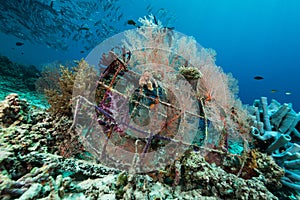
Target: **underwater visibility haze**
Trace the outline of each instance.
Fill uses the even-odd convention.
[[[190,0],[186,1],[150,0],[0,0],[0,199],[200,199],[300,199],[300,58],[300,13],[300,2],[296,0],[285,1],[281,0]]]

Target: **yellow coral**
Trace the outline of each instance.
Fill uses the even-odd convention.
[[[73,90],[76,86],[76,91],[82,94],[93,90],[91,83],[93,83],[96,78],[97,73],[95,69],[89,65],[83,60],[77,61],[77,65],[69,69],[68,67],[60,66],[61,75],[58,80],[59,84],[59,89],[57,90],[49,89],[45,91],[48,102],[50,105],[49,111],[54,115],[65,116],[72,117],[72,104]],[[74,85],[75,79],[76,79],[79,84]]]

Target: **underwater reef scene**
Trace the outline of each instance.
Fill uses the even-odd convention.
[[[215,64],[216,52],[212,49],[205,48],[198,44],[194,38],[175,31],[173,27],[167,27],[152,14],[134,22],[136,29],[125,31],[107,40],[104,45],[111,45],[108,50],[100,45],[87,58],[75,61],[70,65],[54,64],[44,67],[41,72],[33,66],[29,67],[14,63],[4,56],[0,57],[0,79],[1,85],[0,120],[0,199],[11,199],[138,199],[165,200],[172,199],[300,199],[300,113],[295,112],[290,104],[263,97],[254,101],[252,105],[243,105],[237,96],[238,90],[237,80]],[[45,11],[53,14],[50,8],[57,6],[54,2]],[[69,13],[61,10],[63,16]],[[83,25],[82,30],[87,31]]]

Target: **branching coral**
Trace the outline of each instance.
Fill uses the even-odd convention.
[[[85,94],[86,91],[91,91],[90,87],[94,87],[96,74],[98,73],[90,66],[83,60],[78,61],[76,66],[75,66],[70,69],[61,65],[60,70],[60,76],[58,80],[58,86],[52,89],[46,89],[45,91],[48,101],[51,106],[49,110],[52,114],[60,116],[65,116],[72,117],[72,98],[74,89],[81,94]],[[51,78],[56,78],[54,77],[47,77],[53,75],[50,72],[45,78],[45,83]],[[77,79],[79,84],[74,84],[75,79]]]
[[[37,91],[41,93],[44,93],[45,90],[59,90],[59,84],[60,70],[60,66],[53,64],[49,64],[42,69],[41,73],[41,77],[39,77],[35,84],[36,90]]]

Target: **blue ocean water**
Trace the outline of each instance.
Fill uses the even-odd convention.
[[[176,31],[195,37],[199,44],[207,48],[215,49],[217,53],[216,63],[222,67],[225,72],[231,73],[239,82],[239,96],[244,104],[252,104],[253,100],[265,96],[270,100],[274,98],[282,103],[293,103],[293,107],[296,111],[300,111],[299,71],[300,63],[299,39],[300,31],[300,2],[296,0],[246,0],[242,1],[236,0],[191,0],[187,1],[175,0],[171,1],[167,0],[154,1],[142,0],[79,1],[77,0],[68,2],[60,0],[46,1],[40,0],[32,1],[24,0],[22,6],[28,9],[21,9],[18,13],[7,15],[5,3],[15,1],[4,0],[1,8],[0,55],[8,56],[11,61],[28,65],[32,64],[38,66],[58,60],[64,61],[84,58],[89,52],[92,46],[86,47],[87,41],[92,40],[92,45],[96,45],[105,39],[117,33],[134,27],[127,24],[130,19],[137,21],[138,18],[153,13],[169,27],[175,27]],[[55,16],[53,19],[41,24],[33,20],[30,31],[26,30],[26,24],[22,25],[24,21],[29,23],[32,18],[30,8],[36,6],[33,2],[38,2],[39,8]],[[95,34],[102,22],[111,26],[106,35],[94,37],[81,34],[90,31]],[[50,30],[59,25],[54,23],[62,23],[58,26],[69,30],[70,36],[64,35],[62,30],[56,34],[62,34],[60,42]],[[95,10],[96,14],[86,13],[86,19],[83,12],[94,7],[87,3],[101,4],[102,10]],[[11,28],[3,24],[21,24],[22,29]],[[82,39],[76,39],[76,33],[80,32]],[[254,76],[262,76],[263,80],[255,80]],[[24,42],[23,46],[16,46],[16,42]],[[63,43],[63,45],[55,45],[55,41]],[[63,23],[67,18],[71,21]],[[89,30],[84,26],[88,24]],[[37,28],[32,28],[33,23]],[[80,3],[81,7],[75,7]],[[47,23],[55,26],[50,27]],[[85,4],[89,8],[84,8]],[[100,19],[104,20],[97,23]],[[69,13],[70,17],[66,17]]]
[[[300,93],[299,89],[300,83],[299,75],[300,57],[300,52],[297,50],[300,44],[300,15],[299,11],[300,5],[300,1],[267,0],[263,1],[255,0],[238,1],[238,0],[221,1],[215,0],[195,0],[188,3],[179,3],[174,7],[178,16],[177,29],[189,35],[193,35],[202,46],[215,49],[217,53],[217,59],[216,63],[222,67],[226,72],[231,72],[234,77],[238,79],[240,88],[239,95],[243,102],[251,104],[256,97],[265,96],[270,100],[274,98],[283,103],[287,103],[292,102],[295,110],[300,111]],[[254,77],[259,75],[265,78],[262,80],[255,80]]]

